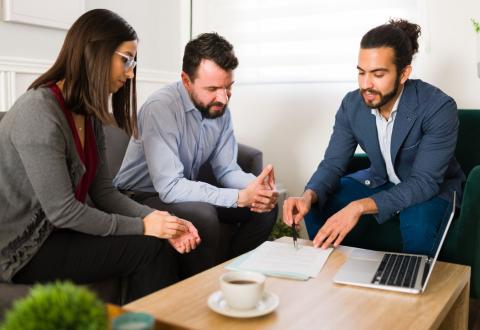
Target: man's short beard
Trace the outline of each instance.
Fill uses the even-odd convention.
[[[371,89],[361,89],[360,92],[363,100],[366,106],[372,109],[379,109],[390,101],[397,95],[400,85],[400,75],[397,75],[396,79],[395,80],[395,84],[393,90],[385,95],[383,95],[379,92],[375,90]],[[368,103],[363,96],[364,92],[369,92],[375,94],[380,95],[380,100],[377,104]]]
[[[201,113],[203,118],[212,119],[214,119],[223,116],[225,112],[226,105],[220,102],[213,102],[208,105],[205,107],[198,104],[194,101],[193,102],[195,106]],[[214,106],[219,106],[223,107],[221,110],[215,111],[209,109]]]
[[[212,119],[214,119],[223,116],[225,112],[225,109],[227,105],[220,102],[212,102],[205,106],[202,105],[197,102],[195,96],[194,98],[194,94],[190,94],[190,98],[195,107],[201,112],[203,118]],[[224,107],[220,110],[216,111],[214,111],[210,109],[214,106]]]

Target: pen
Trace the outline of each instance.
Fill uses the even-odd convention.
[[[296,249],[298,246],[297,238],[297,234],[295,228],[295,224],[296,223],[292,222],[292,230],[293,244]]]

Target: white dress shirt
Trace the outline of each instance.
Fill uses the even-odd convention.
[[[401,181],[396,174],[394,168],[391,156],[391,141],[392,135],[396,114],[398,110],[399,101],[403,93],[403,89],[393,107],[388,119],[385,119],[380,113],[379,109],[372,109],[371,112],[376,118],[376,124],[379,144],[382,155],[385,162],[387,174],[390,182],[394,183],[395,185],[400,183]]]

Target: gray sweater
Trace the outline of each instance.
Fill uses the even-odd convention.
[[[36,90],[30,90],[20,97],[0,122],[0,281],[10,281],[17,271],[27,264],[55,228],[65,228],[89,234],[102,236],[115,235],[143,234],[143,223],[142,218],[154,210],[136,203],[113,188],[105,156],[105,141],[102,124],[94,119],[93,124],[98,152],[98,165],[95,177],[89,189],[89,196],[97,208],[91,207],[76,200],[74,190],[85,171],[85,167],[78,156],[73,137],[67,121],[49,88],[40,88]]]

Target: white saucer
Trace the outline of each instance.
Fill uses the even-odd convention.
[[[273,311],[279,304],[279,298],[275,293],[264,292],[264,296],[254,309],[246,310],[240,310],[229,307],[224,299],[221,291],[220,290],[211,294],[208,299],[208,306],[214,311],[220,314],[227,316],[239,318],[247,318],[256,317],[260,316],[265,315]]]

